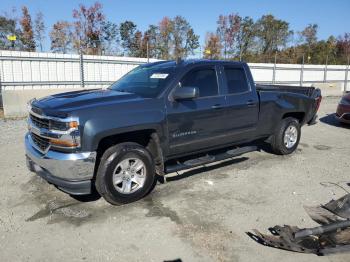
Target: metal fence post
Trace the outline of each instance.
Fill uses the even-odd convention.
[[[85,88],[84,73],[83,55],[81,51],[80,52],[80,57],[79,61],[80,65],[80,77],[81,87]]]
[[[146,44],[147,54],[147,63],[149,63],[149,43],[148,39]]]
[[[273,73],[272,84],[275,84],[276,74],[276,67],[277,53],[275,53],[274,62]]]
[[[302,61],[302,62],[300,74],[300,86],[303,86],[303,80],[304,66],[304,61],[305,63],[304,58],[305,58],[303,54]]]
[[[327,82],[327,74],[328,60],[328,54],[326,57],[326,61],[324,69],[324,80],[322,81]]]
[[[347,61],[347,65],[345,73],[345,77],[344,88],[344,92],[348,91],[347,90],[347,86],[348,78],[349,67],[350,57],[348,57]]]
[[[2,69],[2,64],[3,64],[1,60],[0,59],[1,64],[0,71],[0,106],[1,110],[3,108],[2,93],[2,83],[1,79],[3,70]]]

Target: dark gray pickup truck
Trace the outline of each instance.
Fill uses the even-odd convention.
[[[301,125],[315,123],[316,114],[322,98],[320,90],[313,87],[261,86],[255,84],[247,64],[238,62],[199,60],[188,60],[186,61],[165,61],[142,65],[134,69],[105,90],[85,90],[54,95],[30,102],[28,125],[29,130],[25,137],[27,164],[29,169],[67,193],[74,195],[89,194],[95,190],[109,202],[113,204],[127,203],[140,199],[152,190],[158,179],[162,179],[168,173],[234,157],[250,151],[257,150],[261,140],[270,144],[273,152],[280,154],[291,154],[298,145],[301,133]]]

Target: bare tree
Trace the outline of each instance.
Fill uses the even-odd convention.
[[[34,32],[34,37],[36,41],[37,45],[40,49],[41,53],[43,50],[43,42],[45,38],[45,30],[46,28],[44,22],[44,17],[42,13],[42,12],[39,11],[36,15],[36,18],[34,22],[35,23]]]

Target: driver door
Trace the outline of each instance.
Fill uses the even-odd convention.
[[[188,99],[173,101],[168,101],[167,108],[168,139],[169,143],[169,155],[180,155],[185,152],[188,153],[212,147],[225,142],[225,117],[224,113],[225,107],[225,96],[221,94],[218,78],[218,72],[215,66],[204,66],[193,69],[186,73],[179,83],[177,88],[186,87],[197,87],[199,91],[199,97],[192,99]]]

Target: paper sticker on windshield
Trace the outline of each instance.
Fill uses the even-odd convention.
[[[166,77],[170,74],[162,73],[153,73],[150,77],[150,78],[157,79],[163,79],[168,78]]]

